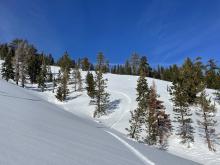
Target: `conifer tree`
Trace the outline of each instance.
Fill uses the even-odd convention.
[[[74,87],[74,91],[77,91],[77,67],[73,69],[72,74]]]
[[[125,65],[125,74],[130,75],[132,74],[132,70],[130,64],[128,60],[126,60]]]
[[[109,104],[109,93],[106,92],[107,84],[107,79],[104,79],[103,76],[103,71],[104,63],[105,59],[103,53],[100,52],[97,57],[96,75],[95,78],[95,95],[93,101],[95,103],[96,107],[95,111],[93,116],[96,117],[100,117],[101,115],[105,115]]]
[[[60,84],[57,91],[56,98],[61,101],[65,101],[69,93],[69,90],[67,84],[68,86],[69,74],[67,71],[64,71],[61,78],[60,83]]]
[[[78,91],[81,91],[82,89],[82,78],[81,73],[79,69],[77,69],[76,75],[78,87]]]
[[[86,57],[84,58],[83,58],[81,63],[82,67],[83,72],[84,71],[88,71],[90,66],[90,63],[88,58]]]
[[[149,94],[148,107],[149,105],[148,115],[144,115],[146,116],[145,120],[146,130],[147,135],[145,140],[148,144],[153,145],[154,145],[158,144],[161,149],[166,149],[167,145],[167,139],[170,133],[171,129],[171,122],[168,115],[165,112],[165,108],[162,103],[164,103],[162,101],[158,100],[158,96],[156,90],[156,86],[154,82],[153,81],[153,85],[150,88]]]
[[[3,64],[2,65],[2,71],[1,69],[2,78],[3,78],[7,81],[10,79],[14,79],[14,71],[12,61],[12,53],[10,50],[8,54],[5,58],[5,60]]]
[[[199,99],[199,106],[200,104],[199,112],[197,112],[197,115],[200,117],[198,121],[197,122],[201,129],[203,133],[200,134],[204,137],[210,151],[215,151],[214,143],[216,139],[215,128],[217,122],[214,118],[215,116],[215,112],[216,110],[214,105],[211,105],[211,98],[207,99],[207,95],[204,90],[203,92],[201,92]]]
[[[64,101],[63,98],[62,87],[60,85],[57,90],[56,96],[55,97],[60,101]]]
[[[184,63],[181,69],[179,74],[182,74],[178,77],[181,77],[182,85],[183,85],[186,92],[187,101],[189,104],[193,104],[196,103],[197,94],[203,90],[205,86],[204,85],[202,73],[202,64],[200,60],[201,58],[198,57],[193,63],[190,58],[187,58]]]
[[[0,59],[3,59],[1,60],[5,59],[9,52],[9,48],[8,44],[0,44]]]
[[[95,94],[95,84],[94,80],[93,75],[92,73],[88,72],[86,78],[86,86],[87,84],[86,88],[88,96],[92,99],[94,98]]]
[[[147,112],[145,116],[145,124],[146,128],[147,136],[145,140],[149,145],[155,145],[157,142],[157,135],[158,129],[157,124],[157,102],[158,104],[156,89],[154,82],[153,81],[153,85],[150,87],[149,94],[149,98],[147,104],[148,102],[148,108]]]
[[[185,144],[186,142],[188,145],[188,147],[190,147],[190,143],[194,141],[193,131],[193,127],[191,125],[192,121],[191,119],[191,115],[189,107],[189,104],[188,99],[189,101],[188,94],[188,88],[187,90],[184,81],[185,83],[185,81],[182,75],[180,75],[177,82],[173,82],[173,86],[171,88],[172,101],[174,102],[174,109],[173,109],[176,114],[175,120],[176,118],[176,120],[179,124],[177,131],[177,136],[178,134],[181,138],[181,143]]]
[[[72,62],[67,52],[66,51],[59,61],[59,64],[61,68],[60,70],[61,70],[60,74],[59,78],[60,77],[59,83],[60,83],[57,91],[56,98],[61,101],[67,100],[65,99],[67,98],[69,91],[68,87],[69,75],[70,71]]]
[[[134,53],[131,55],[130,62],[132,70],[132,74],[134,75],[138,75],[138,71],[139,67],[138,69],[140,62],[140,58],[138,54],[136,53]]]
[[[46,86],[45,81],[46,83],[47,73],[47,68],[44,56],[43,59],[43,61],[42,62],[40,74],[38,76],[38,88],[41,88],[41,90],[43,93]]]
[[[128,135],[132,138],[139,140],[140,136],[140,132],[141,133],[143,128],[142,127],[145,121],[145,116],[148,116],[148,104],[149,94],[149,90],[146,77],[146,71],[148,66],[147,63],[146,58],[142,58],[140,65],[140,75],[137,82],[137,89],[136,87],[137,92],[137,96],[136,100],[138,103],[138,104],[137,108],[133,111],[131,111],[131,119],[129,120],[130,126],[130,127],[125,129],[128,131]]]
[[[72,74],[74,87],[74,90],[77,91],[77,90],[80,91],[82,90],[82,80],[81,73],[79,69],[79,66],[76,64],[74,69],[73,70]]]
[[[11,44],[15,50],[15,81],[18,86],[18,84],[20,77],[20,73],[19,75],[20,71],[20,55],[21,57],[23,53],[22,48],[23,50],[23,40],[17,40],[19,39],[15,40],[11,43]]]
[[[29,51],[29,55],[27,57],[26,63],[27,67],[26,65],[27,74],[29,77],[31,83],[34,84],[32,83],[37,83],[37,78],[40,73],[42,61],[42,56],[44,55],[41,55],[37,54],[37,49],[32,45],[28,48],[30,49]]]

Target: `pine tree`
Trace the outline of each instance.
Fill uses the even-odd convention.
[[[37,78],[40,72],[41,68],[41,62],[42,64],[41,56],[37,54],[33,54],[28,58],[27,65],[28,65],[27,68],[27,73],[30,79],[30,81],[32,84],[37,82]]]
[[[217,89],[219,88],[219,84],[218,80],[217,69],[218,68],[216,64],[216,61],[214,59],[210,59],[208,62],[207,66],[206,64],[205,73],[205,80],[208,88]]]
[[[130,128],[126,128],[126,129],[129,133],[127,134],[132,138],[139,140],[140,136],[140,132],[141,133],[143,128],[142,127],[145,121],[145,116],[148,115],[148,104],[149,94],[149,90],[146,77],[146,71],[148,66],[147,63],[146,58],[142,58],[142,60],[140,64],[140,76],[137,82],[137,89],[136,87],[137,92],[137,96],[136,101],[138,102],[138,106],[137,107],[133,112],[131,110],[131,119],[129,120],[130,126]]]
[[[40,74],[38,76],[38,88],[41,88],[41,90],[43,93],[46,86],[45,81],[46,83],[47,73],[47,68],[45,60],[45,58],[43,58],[41,69]]]
[[[6,44],[0,44],[0,59],[3,59],[1,60],[5,59],[9,52],[9,46]]]
[[[74,91],[77,91],[77,67],[73,69],[72,74],[74,87]]]
[[[60,83],[57,91],[57,95],[56,96],[58,100],[62,101],[66,100],[67,97],[69,93],[68,84],[69,79],[69,75],[71,67],[72,62],[67,52],[66,51],[59,61],[59,64],[61,68],[59,74],[60,74],[59,76],[59,80],[60,78],[59,83]]]
[[[159,140],[158,144],[159,142],[159,148],[163,150],[166,150],[168,146],[168,138],[170,135],[172,127],[170,117],[169,115],[165,113],[165,108],[162,104],[162,101],[158,101],[158,109],[159,111],[157,113],[157,123]]]
[[[77,91],[77,90],[80,91],[82,90],[82,80],[81,73],[79,69],[79,66],[76,64],[74,69],[73,70],[72,74],[74,87],[74,90]]]
[[[92,73],[88,72],[86,78],[86,86],[87,84],[86,88],[88,96],[92,99],[94,98],[95,94],[95,84],[94,80],[93,75]]]
[[[21,48],[22,52],[22,53],[20,57],[20,71],[21,77],[20,75],[21,80],[21,84],[24,89],[25,81],[26,83],[27,71],[28,71],[27,68],[28,64],[27,66],[28,57],[31,53],[32,46],[27,43],[29,42],[25,41],[24,41]]]
[[[20,56],[21,56],[23,52],[22,53],[23,45],[22,47],[23,43],[23,40],[17,40],[19,39],[15,40],[11,43],[11,44],[15,50],[15,81],[18,86],[18,84],[20,77],[20,73],[19,75],[20,71]]]
[[[146,139],[145,139],[148,144],[153,145],[159,144],[160,149],[166,149],[168,144],[167,143],[167,139],[170,133],[171,129],[171,122],[168,115],[165,112],[165,108],[162,103],[164,103],[162,101],[158,100],[159,95],[158,97],[156,90],[156,86],[154,82],[153,81],[153,85],[150,87],[148,105],[149,107],[148,114],[144,116],[146,116],[145,120],[146,130],[147,135]]]
[[[187,58],[184,63],[181,69],[179,74],[181,74],[179,77],[183,78],[180,80],[185,89],[186,93],[185,93],[187,98],[187,102],[190,104],[192,104],[196,103],[197,94],[203,90],[205,86],[204,85],[202,73],[202,64],[200,60],[200,58],[198,58],[193,62],[188,58]]]
[[[101,53],[99,53],[97,59],[96,73],[95,82],[95,96],[93,100],[96,106],[96,108],[94,112],[94,117],[100,117],[101,115],[105,115],[109,104],[109,93],[106,92],[107,84],[107,79],[104,79],[103,76],[104,59],[104,55]]]
[[[132,70],[130,64],[128,60],[126,60],[125,65],[125,74],[130,75],[132,74]]]
[[[157,142],[157,124],[157,95],[154,82],[153,81],[153,85],[150,87],[149,94],[149,98],[147,104],[148,102],[148,108],[147,112],[145,116],[145,121],[147,136],[145,140],[149,145],[155,145]]]
[[[174,109],[173,109],[176,114],[175,120],[176,118],[176,120],[179,124],[177,131],[177,136],[178,134],[181,138],[181,143],[186,144],[184,143],[188,143],[188,147],[190,147],[190,143],[194,141],[193,131],[193,127],[191,125],[192,122],[191,117],[188,100],[189,100],[187,90],[184,81],[185,81],[182,76],[179,76],[178,80],[177,82],[173,82],[173,86],[171,88],[172,101],[174,102]]]
[[[60,85],[57,90],[56,97],[59,101],[63,101],[62,87]]]
[[[81,63],[82,65],[82,70],[84,71],[88,71],[90,66],[90,63],[88,58],[87,57],[83,58],[83,59]]]
[[[67,84],[68,86],[69,75],[67,71],[64,71],[60,81],[60,84],[57,91],[56,98],[61,101],[65,101],[69,93],[68,87]]]
[[[140,62],[140,58],[138,54],[136,53],[134,53],[131,55],[130,62],[132,70],[132,74],[134,75],[138,75],[138,73],[139,67],[138,69]]]
[[[201,117],[197,122],[200,127],[204,133],[200,134],[204,137],[210,151],[215,151],[214,145],[215,139],[216,141],[215,126],[217,122],[218,121],[214,120],[216,110],[214,105],[211,105],[211,99],[207,99],[207,96],[204,90],[203,92],[201,92],[199,99],[199,106],[200,104],[199,112],[196,114],[200,117]]]
[[[14,71],[12,61],[12,53],[10,50],[8,54],[5,58],[5,60],[3,64],[2,63],[2,68],[1,72],[2,74],[2,78],[3,78],[7,81],[10,79],[14,79]]]
[[[82,89],[82,78],[81,73],[79,69],[77,69],[76,75],[78,87],[78,91],[81,91]]]

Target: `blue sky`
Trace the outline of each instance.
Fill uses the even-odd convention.
[[[87,56],[93,61],[95,61],[97,52],[102,51],[111,63],[122,63],[134,52],[147,56],[151,65],[167,65],[175,63],[179,64],[182,63],[184,58],[188,56],[192,57],[201,56],[205,62],[208,58],[214,58],[220,62],[220,0],[30,0],[0,0],[0,42],[8,42],[15,38],[23,38],[36,45],[39,50],[47,53],[51,53],[57,58],[67,51],[74,58]]]

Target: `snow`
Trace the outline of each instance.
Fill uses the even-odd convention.
[[[117,139],[121,142],[130,150],[141,159],[144,163],[144,164],[149,165],[155,165],[155,163],[150,160],[145,156],[142,154],[137,150],[125,141],[115,134],[111,132],[107,131],[105,131]]]
[[[216,146],[217,152],[215,153],[208,151],[207,146],[197,132],[195,134],[195,143],[189,148],[179,143],[179,138],[173,133],[170,138],[168,152],[161,151],[153,147],[138,143],[125,137],[127,133],[125,128],[129,127],[130,111],[135,109],[137,105],[136,100],[136,83],[138,76],[121,75],[105,74],[104,77],[108,79],[108,91],[111,95],[111,106],[107,115],[95,120],[92,117],[95,107],[89,104],[90,100],[85,91],[77,92],[73,92],[73,86],[69,85],[70,95],[68,100],[64,102],[58,102],[51,90],[51,84],[48,84],[48,89],[44,92],[39,92],[36,85],[26,84],[26,89],[23,89],[0,79],[0,146],[0,164],[141,164],[145,163],[150,164],[149,162],[156,164],[186,164],[196,164],[185,159],[189,159],[204,164],[220,164],[220,149],[219,145]],[[159,95],[172,119],[173,119],[172,104],[167,88],[172,83],[164,81],[148,78],[149,86],[155,81]],[[54,73],[58,73],[59,67],[52,66],[50,70]],[[212,89],[207,91],[214,98]],[[218,110],[217,115],[218,121],[220,121],[220,113]],[[86,72],[82,72],[83,78],[85,79]],[[173,122],[174,130],[177,124]],[[193,126],[196,128],[196,121]],[[219,104],[216,104],[219,110]],[[218,125],[218,134],[220,129]],[[196,119],[194,114],[193,119]]]
[[[138,76],[123,75],[105,74],[104,77],[108,79],[108,91],[111,95],[111,100],[112,106],[111,110],[107,116],[104,116],[97,120],[102,123],[106,126],[114,129],[124,134],[128,134],[125,128],[129,127],[130,111],[135,109],[137,105],[136,98],[136,85]],[[200,163],[205,164],[220,164],[220,144],[215,145],[217,152],[214,153],[209,151],[206,144],[204,139],[199,134],[199,129],[196,121],[197,117],[195,113],[198,108],[196,107],[191,107],[193,114],[192,118],[194,122],[193,123],[195,133],[194,134],[195,141],[189,149],[187,145],[180,144],[180,138],[175,134],[175,130],[178,123],[172,122],[173,128],[173,133],[169,139],[169,145],[168,152]],[[79,94],[73,92],[70,97],[80,96],[72,100],[68,101],[64,103],[55,102],[66,110],[79,116],[92,119],[92,115],[94,110],[94,106],[89,105],[89,99],[85,90]],[[172,84],[171,82],[149,78],[148,79],[148,84],[152,85],[153,81],[156,83],[157,91],[160,97],[159,99],[163,101],[166,108],[167,113],[169,113],[171,117],[172,121],[174,120],[173,105],[171,101],[171,96],[167,90]],[[220,122],[220,111],[219,113],[220,105],[217,103],[215,103],[217,108],[216,119]],[[215,95],[214,97],[215,90],[207,89],[207,94],[209,94],[214,101]],[[50,101],[54,96],[50,93],[47,95],[40,93],[45,98]],[[219,124],[216,129],[217,133],[220,134],[220,129]],[[77,105],[83,106],[79,109],[76,109]],[[85,79],[86,72],[82,72]]]

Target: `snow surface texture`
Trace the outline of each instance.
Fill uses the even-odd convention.
[[[108,91],[111,95],[111,106],[109,110],[109,114],[100,118],[95,120],[102,123],[106,126],[114,129],[126,135],[127,133],[126,129],[129,125],[130,111],[135,109],[137,105],[136,98],[136,87],[138,76],[123,75],[105,74],[104,77],[108,79]],[[193,126],[195,129],[194,137],[195,141],[189,149],[187,145],[180,144],[179,136],[175,135],[175,130],[178,123],[172,121],[173,129],[173,133],[169,139],[169,145],[168,152],[203,164],[220,164],[220,142],[215,145],[217,152],[210,152],[207,147],[207,145],[204,138],[199,135],[199,129],[196,121],[198,117],[194,113],[199,109],[196,107],[191,107],[193,113],[192,117],[193,121]],[[62,107],[64,109],[78,116],[91,119],[95,108],[91,105],[89,105],[90,100],[85,91],[81,92],[71,92],[70,97],[71,99],[63,103],[57,101],[53,93],[48,91],[43,93],[39,92],[39,95],[43,98]],[[158,94],[161,95],[159,99],[163,101],[166,108],[167,113],[170,114],[172,120],[174,120],[173,104],[170,99],[172,98],[167,90],[172,84],[171,82],[149,78],[148,79],[148,84],[152,85],[153,80],[155,82],[157,89]],[[216,102],[217,111],[216,116],[216,120],[220,123],[220,105]],[[207,94],[212,97],[213,101],[215,97],[215,90],[206,89]],[[59,67],[52,67],[51,69],[53,73],[58,73]],[[216,130],[219,137],[220,130],[220,126],[218,123]],[[82,72],[83,77],[85,80],[86,72]],[[73,86],[68,87],[73,91]],[[33,89],[36,87],[32,87]]]
[[[68,165],[72,164],[89,165],[93,164],[96,165],[115,165],[168,164],[189,164],[197,164],[195,163],[156,149],[152,147],[145,146],[141,144],[129,140],[121,134],[101,124],[88,119],[78,117],[48,102],[37,96],[35,92],[18,87],[16,85],[8,83],[0,79],[0,152],[0,164],[9,165],[39,164]],[[72,109],[80,109],[80,105]]]

